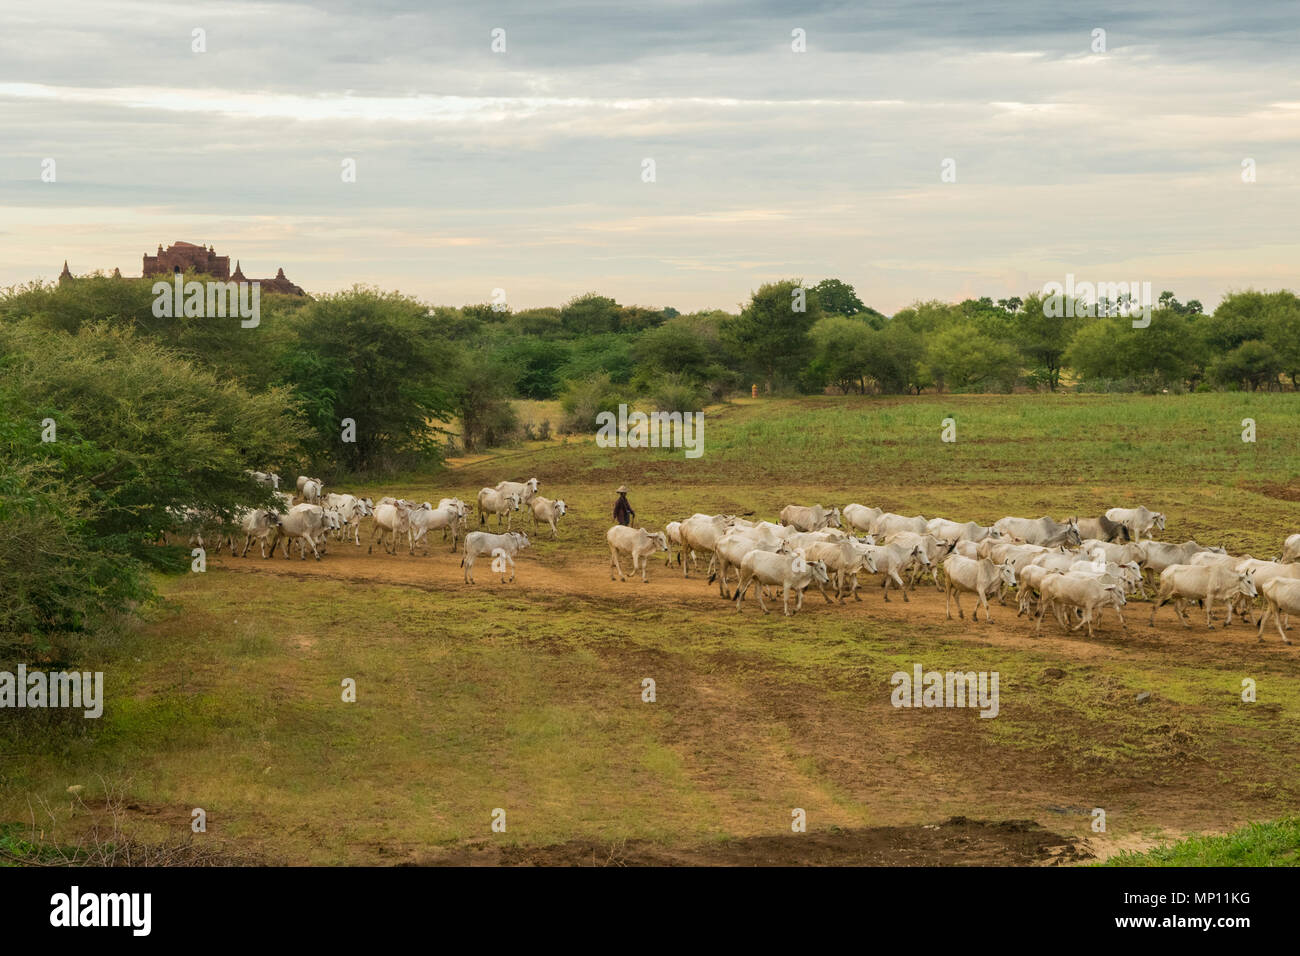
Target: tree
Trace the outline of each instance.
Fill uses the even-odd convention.
[[[961,324],[946,329],[931,337],[926,354],[926,363],[936,381],[950,390],[964,391],[969,390],[996,389],[1008,392],[1014,385],[1020,369],[1020,356],[1013,346],[984,334],[974,324]]]
[[[615,300],[592,292],[574,298],[565,303],[560,312],[561,323],[564,329],[571,334],[580,336],[618,331],[620,307]]]
[[[813,286],[811,291],[815,292],[824,313],[848,317],[863,316],[873,328],[881,328],[886,318],[882,313],[863,304],[857,295],[853,286],[838,279],[827,278]]]
[[[784,381],[793,381],[811,356],[812,346],[809,331],[823,316],[815,294],[803,287],[801,281],[787,280],[762,285],[737,317],[723,325],[723,338],[747,363],[764,377],[769,389]]]
[[[330,384],[326,395],[317,379],[304,376],[301,366],[286,370],[285,382],[306,395],[313,395],[322,411],[316,421],[316,450],[354,471],[390,470],[415,461],[436,460],[440,454],[438,421],[447,421],[454,413],[459,353],[451,343],[431,335],[425,306],[401,294],[356,287],[349,291],[319,299],[301,312],[299,349],[312,357],[309,368],[325,370]],[[355,441],[343,441],[342,419],[355,421]]]
[[[1085,321],[1077,312],[1072,316],[1064,315],[1065,310],[1052,310],[1045,308],[1042,296],[1033,295],[1023,302],[1023,308],[1014,314],[1013,341],[1029,363],[1043,370],[1050,390],[1055,391],[1059,384],[1063,361],[1070,344]]]

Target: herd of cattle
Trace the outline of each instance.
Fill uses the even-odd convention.
[[[498,531],[504,517],[506,533],[468,532],[466,527],[471,508],[459,498],[442,498],[437,506],[384,496],[379,502],[349,494],[326,493],[323,480],[299,475],[296,495],[280,491],[281,478],[277,474],[249,471],[249,477],[270,489],[281,502],[278,508],[242,508],[228,521],[206,509],[193,508],[171,511],[171,532],[187,538],[192,546],[211,546],[217,555],[227,546],[231,555],[245,556],[255,541],[263,558],[272,557],[279,545],[287,559],[295,542],[304,561],[308,548],[319,561],[330,537],[361,546],[361,528],[364,517],[372,520],[368,553],[372,553],[376,540],[388,554],[395,554],[399,539],[405,535],[410,555],[421,542],[427,555],[430,531],[442,531],[444,541],[450,536],[452,552],[463,538],[465,581],[474,584],[473,567],[479,557],[490,556],[502,576],[507,568],[514,581],[514,556],[530,545],[525,533],[511,530],[512,513],[528,507],[535,528],[545,524],[558,537],[557,521],[569,511],[563,499],[549,499],[538,494],[538,478],[523,482],[503,482],[480,491],[476,503],[481,526],[489,515],[497,515]],[[245,535],[242,549],[235,545],[239,533]]]
[[[1247,622],[1256,596],[1265,600],[1258,635],[1272,617],[1284,643],[1286,614],[1300,612],[1300,533],[1286,538],[1282,554],[1268,561],[1189,541],[1174,545],[1153,539],[1152,533],[1165,530],[1165,515],[1144,508],[1115,508],[1096,518],[1056,520],[1004,517],[989,526],[940,518],[909,517],[851,503],[842,509],[791,505],[781,510],[778,522],[751,521],[732,515],[696,514],[657,533],[620,528],[610,529],[611,575],[623,576],[618,556],[628,553],[646,581],[646,560],[654,551],[670,552],[665,563],[680,562],[684,578],[707,556],[709,581],[717,580],[720,595],[735,602],[738,611],[752,585],[765,612],[764,588],[780,589],[785,614],[789,616],[792,591],[799,611],[805,589],[815,586],[830,604],[829,586],[841,604],[849,594],[858,601],[859,575],[878,575],[886,602],[892,585],[909,601],[908,592],[928,576],[944,594],[948,619],[954,603],[963,619],[962,594],[973,596],[972,620],[990,620],[989,601],[1015,590],[1020,615],[1033,615],[1037,634],[1048,611],[1066,631],[1086,628],[1090,637],[1105,608],[1112,608],[1127,634],[1123,610],[1132,594],[1147,598],[1147,586],[1155,588],[1149,621],[1168,602],[1189,629],[1186,608],[1191,601],[1203,605],[1207,627],[1214,628],[1214,604],[1226,605],[1226,625],[1236,613]]]
[[[851,503],[843,508],[787,505],[776,523],[723,514],[699,514],[667,524],[661,532],[616,524],[607,531],[611,580],[627,580],[621,558],[647,582],[650,557],[663,552],[667,566],[677,561],[685,578],[707,558],[706,575],[739,610],[752,586],[764,612],[769,589],[781,591],[784,614],[802,609],[805,589],[815,586],[829,604],[851,597],[858,602],[860,576],[878,575],[885,602],[892,586],[909,602],[909,592],[928,576],[944,595],[949,620],[954,602],[963,619],[962,594],[973,597],[972,620],[990,620],[990,599],[1004,603],[1013,588],[1021,615],[1033,615],[1038,634],[1048,611],[1068,631],[1086,627],[1090,638],[1105,609],[1112,609],[1127,634],[1123,610],[1133,594],[1147,599],[1147,586],[1154,588],[1149,621],[1168,602],[1189,629],[1188,602],[1203,606],[1207,627],[1214,628],[1214,604],[1225,605],[1228,626],[1235,613],[1248,623],[1256,597],[1264,598],[1259,637],[1271,618],[1286,644],[1286,615],[1300,612],[1300,533],[1286,538],[1281,554],[1268,561],[1187,540],[1179,545],[1156,540],[1152,533],[1165,531],[1165,515],[1145,508],[1113,508],[1097,518],[1067,519],[1004,517],[989,526],[940,518],[909,517]],[[281,544],[286,559],[295,541],[303,560],[309,548],[318,561],[330,536],[360,546],[362,518],[371,518],[369,553],[377,542],[391,555],[404,535],[411,555],[422,542],[427,555],[430,531],[442,531],[454,552],[463,538],[464,580],[472,585],[475,560],[488,556],[503,581],[515,579],[515,555],[531,545],[525,532],[511,529],[512,514],[528,509],[535,528],[545,525],[558,538],[557,521],[570,511],[564,500],[540,496],[538,478],[481,489],[473,509],[459,498],[443,498],[436,505],[386,497],[379,500],[326,492],[321,480],[300,475],[296,495],[280,492],[277,474],[248,473],[282,499],[281,509],[245,509],[234,518],[244,537],[241,558],[256,540],[265,559]],[[176,515],[176,529],[202,548],[206,539],[235,552],[236,527],[192,508]],[[470,514],[476,513],[480,530],[466,532]],[[491,515],[497,517],[497,534],[485,530]]]

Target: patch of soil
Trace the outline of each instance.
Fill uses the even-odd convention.
[[[725,866],[957,866],[961,865],[1046,866],[1076,863],[1094,857],[1081,840],[1054,833],[1028,820],[978,821],[955,815],[941,824],[813,831],[808,833],[731,839],[682,849],[670,848],[641,839],[615,842],[575,841],[540,847],[499,846],[483,841],[461,846],[439,856],[418,861],[410,865],[453,866],[665,866],[688,865]]]

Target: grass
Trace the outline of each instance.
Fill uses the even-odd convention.
[[[1252,823],[1232,833],[1221,836],[1193,836],[1170,845],[1160,846],[1142,853],[1124,852],[1110,858],[1104,865],[1129,867],[1264,866],[1300,866],[1300,817],[1289,817],[1268,823]]]

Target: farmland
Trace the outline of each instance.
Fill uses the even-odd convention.
[[[143,841],[186,838],[192,807],[207,810],[209,845],[238,857],[287,863],[666,862],[1073,863],[1287,816],[1300,796],[1300,651],[1244,627],[1186,630],[1167,610],[1151,629],[1144,603],[1132,608],[1128,638],[1109,617],[1095,638],[1016,618],[1014,604],[994,608],[994,624],[945,621],[942,595],[923,585],[908,604],[869,587],[861,603],[829,607],[814,590],[793,619],[727,604],[703,578],[652,561],[650,582],[611,583],[604,537],[615,486],[627,482],[640,524],[654,529],[697,511],[747,513],[773,520],[783,504],[859,502],[902,513],[990,521],[1005,514],[1097,515],[1109,506],[1145,503],[1170,515],[1165,541],[1196,540],[1264,558],[1277,554],[1283,537],[1300,529],[1300,394],[1225,393],[1170,396],[1032,395],[742,400],[706,411],[703,457],[689,461],[678,451],[599,448],[589,439],[532,443],[383,485],[337,489],[429,501],[532,475],[571,506],[558,542],[536,533],[510,586],[481,568],[477,587],[463,585],[458,560],[436,536],[429,556],[374,553],[333,541],[323,561],[211,557],[206,573],[157,578],[164,601],[144,609],[105,661],[108,706],[92,728],[10,723],[3,741],[23,755],[0,766],[0,819],[69,846],[113,809],[124,829]],[[998,671],[1001,713],[990,721],[967,709],[894,709],[889,676],[919,663],[927,670]],[[806,810],[808,833],[791,834],[791,809]],[[343,679],[356,680],[356,703],[340,700]],[[505,809],[507,832],[491,832],[493,809]],[[1258,701],[1241,701],[1244,678],[1257,682]],[[957,441],[940,441],[943,419],[954,419]],[[1093,808],[1106,810],[1106,832],[1092,831]],[[1257,441],[1242,442],[1244,418],[1255,421]],[[655,681],[656,701],[642,701],[643,679]]]

